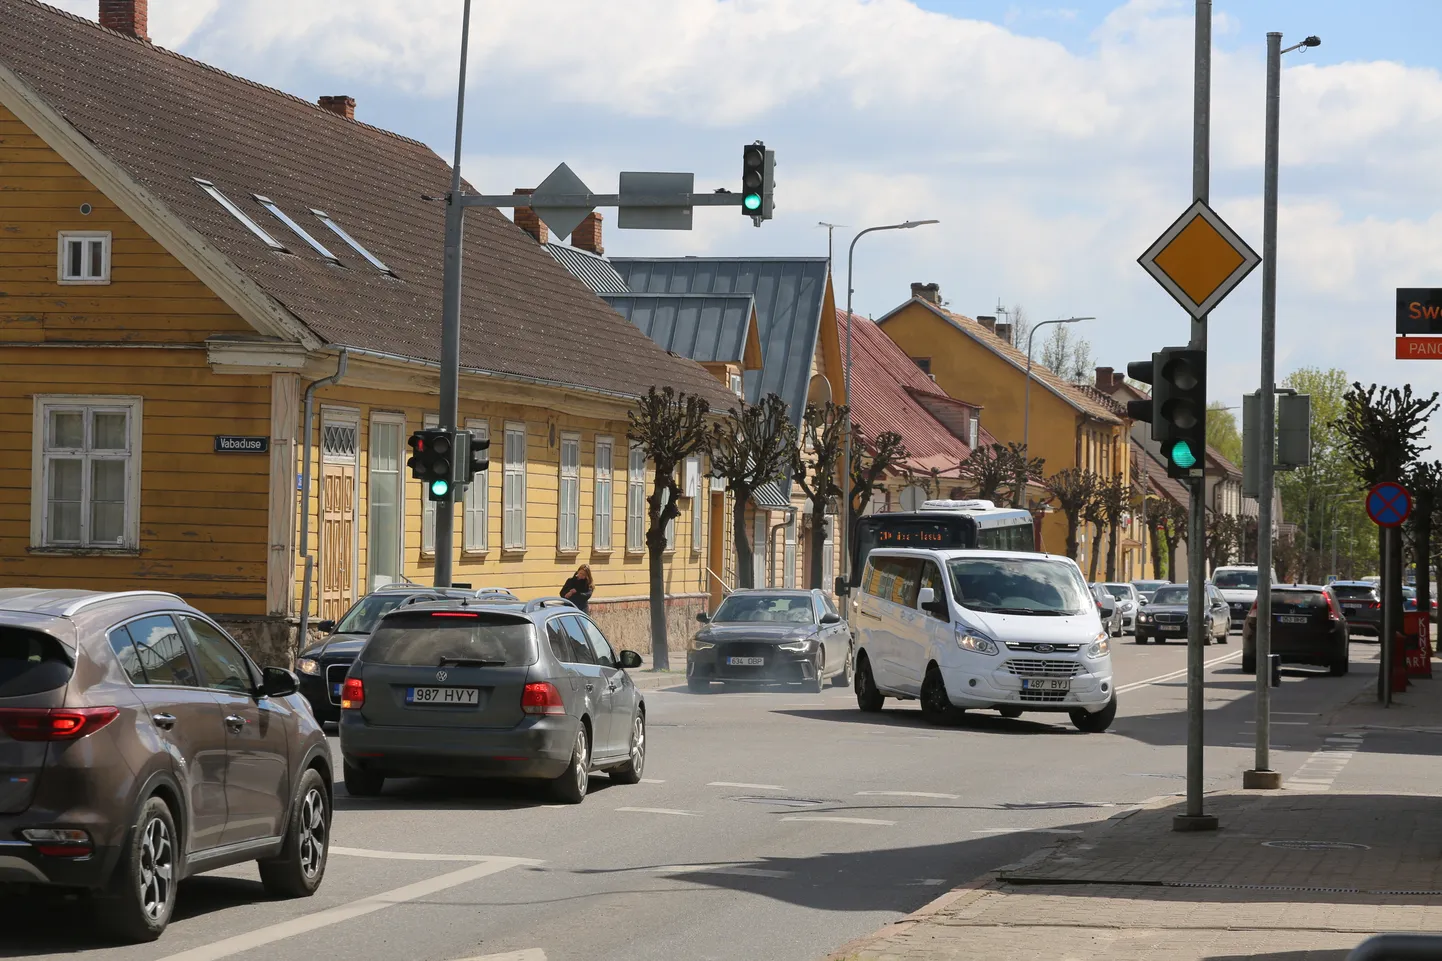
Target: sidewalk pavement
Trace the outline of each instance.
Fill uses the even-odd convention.
[[[1207,833],[1177,833],[1171,818],[1185,809],[1181,798],[1170,795],[1121,812],[1018,862],[951,892],[904,919],[838,950],[828,961],[1190,961],[1232,959],[1288,961],[1344,961],[1348,952],[1376,932],[1442,932],[1442,799],[1429,795],[1332,793],[1328,766],[1345,764],[1370,729],[1442,732],[1441,690],[1418,685],[1387,709],[1375,706],[1375,692],[1369,691],[1322,722],[1333,732],[1323,750],[1279,792],[1228,791],[1207,796],[1206,810],[1219,816],[1221,829]]]
[[[657,671],[652,668],[653,661],[652,654],[648,652],[639,652],[642,659],[641,667],[628,672],[635,686],[641,690],[653,690],[686,684],[686,652],[671,652],[669,656],[671,671]]]

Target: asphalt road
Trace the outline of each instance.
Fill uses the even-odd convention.
[[[598,774],[583,806],[554,806],[524,787],[430,781],[393,781],[380,799],[349,799],[339,787],[333,846],[326,880],[317,896],[303,901],[267,901],[252,866],[198,878],[182,886],[176,918],[159,944],[122,948],[101,946],[87,935],[83,904],[0,903],[0,956],[107,961],[309,961],[322,956],[358,961],[448,961],[494,957],[508,961],[662,961],[717,959],[811,960],[918,907],[953,885],[1025,856],[1057,836],[1156,796],[1183,792],[1186,732],[1183,644],[1137,646],[1128,638],[1114,643],[1120,717],[1107,735],[1081,735],[1060,715],[1028,715],[1016,721],[979,713],[952,727],[929,727],[910,703],[862,716],[848,690],[806,695],[792,690],[692,695],[681,689],[647,692],[650,750],[645,782],[623,787]],[[1289,670],[1274,697],[1274,768],[1327,789],[1311,755],[1325,743],[1318,718],[1375,682],[1376,644],[1353,643],[1353,673],[1338,679],[1310,669]],[[1240,636],[1207,649],[1207,787],[1237,787],[1252,758],[1253,678],[1239,673]]]

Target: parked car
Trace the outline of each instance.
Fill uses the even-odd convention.
[[[1102,584],[1091,584],[1089,589],[1095,601],[1105,629],[1111,637],[1120,636],[1123,632],[1123,616],[1120,603]]]
[[[1349,668],[1349,638],[1348,627],[1336,598],[1328,588],[1314,586],[1273,587],[1271,596],[1272,620],[1269,649],[1284,662],[1327,666],[1333,675],[1345,675]],[[1242,670],[1248,674],[1257,670],[1256,635],[1259,615],[1255,604],[1244,624]]]
[[[321,630],[331,632],[322,641],[303,650],[296,661],[296,671],[300,679],[300,690],[310,704],[317,719],[324,723],[339,723],[342,683],[356,656],[382,617],[400,606],[434,601],[450,597],[484,598],[521,603],[514,595],[502,589],[435,588],[412,584],[397,584],[380,588],[361,598],[338,621],[322,620],[315,625]]]
[[[1257,565],[1233,565],[1216,567],[1209,578],[1229,605],[1231,629],[1240,629],[1257,597],[1259,574]],[[1271,583],[1275,585],[1279,580],[1274,570],[1271,575]]]
[[[62,589],[0,589],[0,885],[90,892],[95,919],[118,939],[142,943],[161,936],[176,905],[176,884],[192,875],[256,860],[264,888],[275,897],[305,897],[317,891],[326,870],[331,818],[331,767],[326,742],[288,669],[258,668],[233,640],[205,614],[174,595],[151,591],[107,593]]]
[[[1121,633],[1134,632],[1136,613],[1141,604],[1140,595],[1133,584],[1124,582],[1108,582],[1101,585],[1116,601],[1122,622]]]
[[[1350,635],[1365,634],[1380,638],[1382,614],[1380,595],[1376,586],[1365,580],[1355,581],[1337,581],[1330,585],[1330,590],[1340,604]]]
[[[1186,642],[1189,636],[1189,585],[1166,585],[1158,589],[1150,603],[1142,607],[1138,613],[1135,640],[1137,644],[1145,644],[1152,640],[1162,643],[1172,639]],[[1204,634],[1204,644],[1216,643],[1227,644],[1231,624],[1229,605],[1218,589],[1210,581],[1206,584],[1208,630]]]
[[[812,691],[821,691],[828,677],[836,687],[852,686],[854,661],[850,631],[830,598],[822,590],[739,590],[728,595],[713,614],[698,614],[702,627],[691,639],[687,656],[688,689],[698,693],[708,690],[713,681],[739,682],[798,683]]]
[[[1082,732],[1104,732],[1116,717],[1117,701],[1113,687],[1109,640],[1089,589],[1076,563],[1068,558],[1032,553],[965,550],[879,549],[869,554],[857,596],[859,626],[855,691],[861,711],[879,712],[886,697],[919,699],[923,716],[937,724],[966,709],[995,709],[1008,718],[1027,712],[1064,712]]]
[[[1138,593],[1141,600],[1139,607],[1143,604],[1150,602],[1156,590],[1171,583],[1170,581],[1162,580],[1135,580],[1131,582]]]
[[[646,758],[646,713],[643,699],[626,671],[643,663],[635,651],[616,652],[592,619],[561,598],[538,599],[520,605],[462,597],[399,607],[384,616],[360,652],[343,683],[340,742],[346,790],[355,797],[381,794],[386,778],[413,776],[527,779],[544,781],[558,800],[578,804],[585,798],[592,771],[608,771],[615,782],[638,784]]]
[[[1404,606],[1404,611],[1409,613],[1417,611],[1418,603],[1418,590],[1414,587],[1409,587],[1403,586]],[[1435,595],[1430,598],[1430,609],[1434,618],[1439,607]]]

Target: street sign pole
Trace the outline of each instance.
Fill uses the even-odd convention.
[[[1382,560],[1380,589],[1383,596],[1380,647],[1382,662],[1379,672],[1378,701],[1385,706],[1390,706],[1394,678],[1395,636],[1399,626],[1398,619],[1400,612],[1389,600],[1399,595],[1402,570],[1397,540],[1399,528],[1410,515],[1413,506],[1410,492],[1398,482],[1380,482],[1369,490],[1366,501],[1366,510],[1370,519],[1382,529]]]

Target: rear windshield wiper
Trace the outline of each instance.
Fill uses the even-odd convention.
[[[439,660],[438,667],[454,666],[459,667],[496,667],[505,666],[507,661],[503,660],[463,657],[444,655]]]

